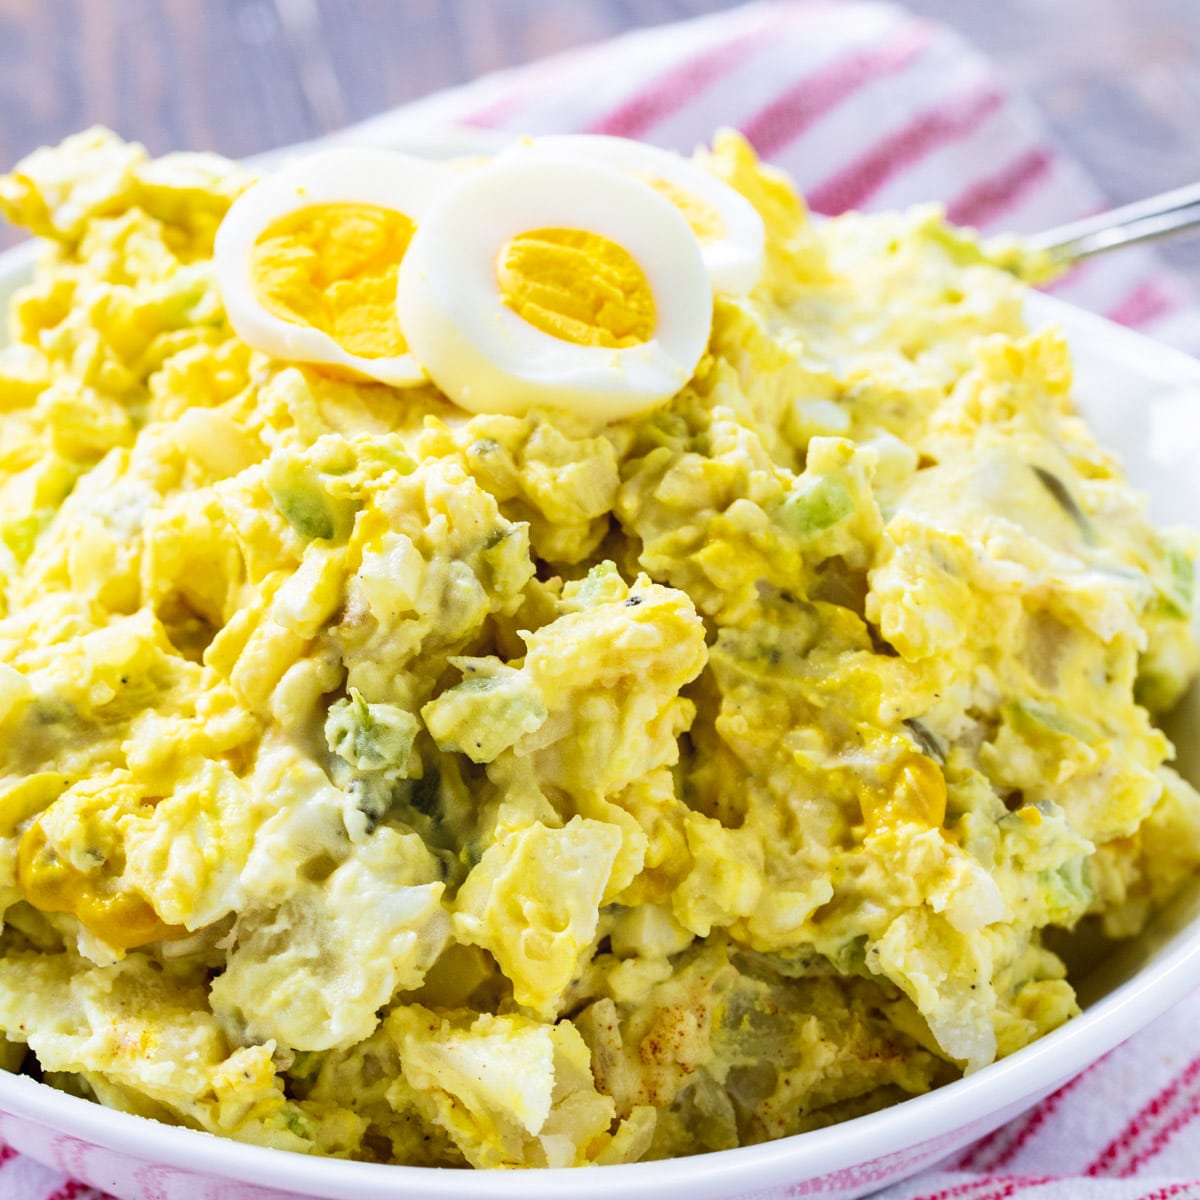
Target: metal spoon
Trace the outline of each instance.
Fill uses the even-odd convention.
[[[1155,239],[1200,226],[1200,184],[1193,184],[1041,232],[1025,239],[1032,248],[1046,252],[1054,262],[1065,264],[1127,244]]]

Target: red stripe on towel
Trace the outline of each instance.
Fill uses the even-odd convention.
[[[1010,210],[1039,182],[1046,178],[1054,161],[1053,153],[1044,147],[1036,147],[1020,156],[994,175],[980,180],[947,205],[947,219],[957,225],[981,227],[993,222]]]
[[[1112,1139],[1086,1169],[1085,1175],[1126,1177],[1133,1174],[1140,1165],[1158,1154],[1178,1131],[1191,1123],[1200,1112],[1200,1056],[1192,1061],[1135,1114],[1122,1131]]]
[[[89,1185],[76,1180],[70,1180],[46,1196],[44,1200],[106,1200],[105,1194],[94,1189]]]
[[[936,28],[923,22],[913,21],[884,45],[855,53],[828,64],[797,83],[741,125],[741,131],[763,158],[777,153],[823,116],[864,86],[881,77],[897,73],[919,58],[933,40]]]
[[[1048,1121],[1071,1093],[1083,1083],[1105,1060],[1101,1059],[1054,1092],[1022,1118],[1002,1127],[974,1146],[954,1165],[956,1170],[994,1171],[1012,1162],[1019,1152]]]
[[[1158,279],[1147,279],[1140,284],[1121,302],[1105,314],[1108,319],[1126,326],[1138,327],[1176,310],[1181,302],[1164,289]]]
[[[1056,1181],[1054,1176],[1010,1176],[1000,1179],[984,1177],[949,1187],[937,1192],[916,1196],[912,1200],[1007,1200],[1018,1192]]]
[[[921,114],[902,129],[887,137],[849,166],[809,192],[809,202],[815,211],[829,215],[835,215],[861,206],[891,179],[916,163],[941,146],[968,137],[1005,102],[1007,93],[990,84],[952,99]]]
[[[644,135],[650,128],[696,98],[700,93],[741,64],[762,45],[778,36],[781,15],[791,15],[773,9],[772,19],[728,41],[704,51],[677,64],[614,109],[588,126],[586,132],[634,138]]]

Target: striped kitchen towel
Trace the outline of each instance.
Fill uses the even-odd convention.
[[[687,152],[721,125],[739,127],[763,156],[793,174],[816,211],[832,215],[850,208],[887,209],[930,200],[943,202],[951,220],[990,232],[1040,230],[1105,207],[1104,196],[1053,144],[1035,110],[1003,84],[985,58],[950,31],[889,4],[780,0],[626,36],[487,77],[371,120],[345,133],[349,140],[380,145],[426,138],[452,125],[515,133],[590,131],[629,136]],[[1200,998],[1198,993],[1025,1114],[938,1169],[881,1193],[887,1200],[1200,1200]],[[1077,268],[1053,287],[1061,297],[1200,354],[1200,313],[1190,289],[1150,251],[1131,249]],[[101,1193],[49,1171],[0,1145],[0,1196],[5,1200],[106,1200]]]
[[[882,1192],[877,1200],[1141,1200],[1200,1200],[1200,997],[1197,993],[1076,1077],[1045,1100],[936,1170]]]
[[[992,232],[1034,232],[1103,209],[1108,202],[1091,180],[1053,144],[1036,110],[1004,84],[987,58],[946,27],[916,17],[892,4],[788,0],[750,5],[704,18],[630,34],[477,80],[358,125],[348,133],[353,140],[385,145],[453,125],[514,133],[597,132],[631,137],[687,152],[722,125],[739,128],[763,156],[793,174],[815,212],[833,215],[848,209],[883,210],[931,200],[942,202],[951,221]],[[1192,289],[1149,250],[1131,249],[1081,265],[1050,288],[1061,298],[1200,354],[1200,322]]]

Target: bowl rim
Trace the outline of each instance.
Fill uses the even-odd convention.
[[[234,1182],[349,1200],[365,1200],[385,1194],[443,1200],[520,1200],[569,1194],[577,1200],[607,1200],[617,1189],[625,1197],[657,1197],[668,1187],[692,1200],[740,1194],[853,1168],[947,1138],[1008,1109],[1032,1103],[1124,1041],[1200,986],[1200,920],[1193,920],[1176,930],[1152,960],[1068,1023],[1008,1057],[921,1096],[824,1128],[757,1145],[681,1158],[607,1166],[595,1172],[568,1168],[535,1168],[517,1171],[474,1171],[370,1163],[294,1153],[222,1138],[204,1131],[162,1123],[65,1094],[30,1078],[0,1071],[0,1115],[25,1119],[53,1131],[143,1162]],[[1200,361],[1049,295],[1030,293],[1030,324],[1057,324],[1090,352],[1130,369],[1159,386],[1200,389]],[[0,253],[0,290],[21,283],[36,258],[37,244],[30,241]]]

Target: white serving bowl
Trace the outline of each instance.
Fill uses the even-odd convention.
[[[0,1073],[0,1136],[19,1151],[125,1200],[378,1200],[548,1200],[569,1195],[574,1200],[757,1200],[812,1195],[851,1200],[927,1168],[1017,1115],[1200,986],[1200,884],[1198,879],[1141,937],[1125,945],[1077,984],[1084,1014],[1015,1055],[927,1095],[832,1127],[751,1147],[669,1161],[568,1171],[466,1172],[317,1159],[233,1142],[106,1109],[20,1076]],[[1200,525],[1200,362],[1051,298],[1031,294],[1027,310],[1032,324],[1059,324],[1071,342],[1077,366],[1077,398],[1102,442],[1120,452],[1133,483],[1148,493],[1155,520]],[[1200,689],[1195,688],[1170,724],[1184,775],[1200,783]],[[0,255],[0,312],[31,271],[30,247]],[[444,148],[434,141],[416,149],[437,156],[471,150],[458,142]]]

